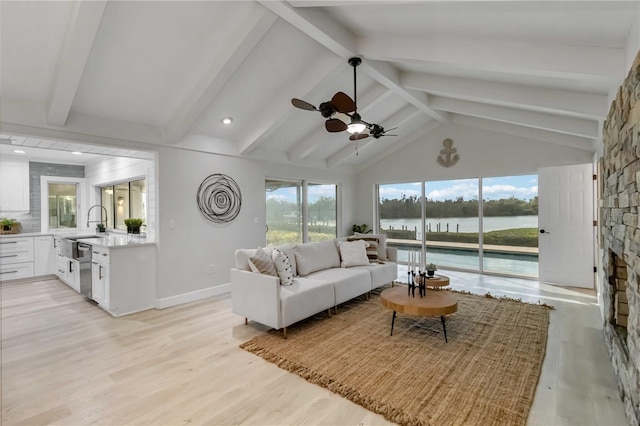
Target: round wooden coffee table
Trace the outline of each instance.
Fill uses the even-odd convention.
[[[397,312],[422,317],[435,317],[440,316],[444,333],[445,341],[448,342],[447,338],[445,320],[445,315],[451,314],[457,312],[457,298],[449,292],[430,290],[426,290],[426,296],[422,297],[417,296],[413,297],[409,295],[407,287],[403,286],[385,289],[381,294],[381,302],[384,307],[393,311],[391,327],[391,335],[393,334],[393,330],[395,319]]]

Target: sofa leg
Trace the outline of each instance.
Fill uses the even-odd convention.
[[[249,324],[248,323],[248,318],[245,317],[244,321],[245,319],[245,325]]]
[[[283,338],[286,339],[287,339],[287,329],[285,326],[283,329]]]
[[[337,305],[335,305],[334,308],[334,314],[337,315]]]
[[[328,316],[330,319],[331,315],[331,310],[329,307],[328,312]]]

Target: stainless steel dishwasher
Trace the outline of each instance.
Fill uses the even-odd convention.
[[[79,261],[80,275],[80,292],[90,300],[92,300],[92,246],[89,244],[77,242],[77,257],[74,257]]]

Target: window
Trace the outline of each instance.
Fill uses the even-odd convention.
[[[333,185],[309,183],[307,187],[308,199],[308,241],[312,242],[332,239],[337,237],[337,228],[336,224],[337,214],[337,186]]]
[[[399,265],[406,265],[409,260],[418,265],[433,263],[441,267],[532,277],[538,277],[538,216],[537,175],[450,180],[378,185],[378,230],[387,234],[389,245],[397,247]],[[404,277],[406,270],[403,266],[399,272],[399,277]]]
[[[101,205],[107,209],[107,228],[123,230],[127,230],[124,220],[128,218],[141,218],[146,220],[146,207],[147,203],[146,182],[144,178],[139,180],[131,181],[100,187],[100,195]]]
[[[266,220],[267,230],[266,235],[267,245],[278,245],[288,243],[294,244],[302,242],[302,182],[293,182],[274,180],[265,180],[266,198]]]
[[[267,245],[293,244],[311,241],[321,241],[335,238],[337,234],[337,185],[331,184],[309,183],[305,181],[291,181],[268,179],[265,182],[266,210],[266,239]]]
[[[478,179],[461,179],[463,180],[431,181],[425,183],[426,201],[426,261],[440,266],[479,271],[479,226]]]
[[[78,185],[75,183],[48,183],[48,193],[49,229],[73,228],[77,228],[78,200]]]
[[[81,209],[82,203],[82,194],[85,194],[85,179],[68,177],[46,176],[40,176],[41,187],[40,200],[41,226],[41,232],[48,232],[52,230],[66,230],[83,228],[85,223],[84,213]]]
[[[493,272],[538,277],[538,179],[537,175],[482,178],[483,210],[483,270]]]

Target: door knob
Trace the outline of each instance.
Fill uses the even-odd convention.
[[[544,233],[549,234],[550,234],[550,232],[543,230],[545,229],[540,229],[540,231],[538,231],[542,234],[546,234]]]

